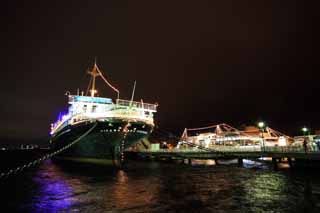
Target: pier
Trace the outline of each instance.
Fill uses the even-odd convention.
[[[280,162],[287,161],[291,168],[298,164],[304,164],[311,165],[317,162],[318,164],[320,161],[320,151],[305,152],[301,147],[268,147],[263,151],[259,148],[234,148],[219,147],[221,148],[213,149],[209,150],[209,149],[194,148],[182,149],[164,149],[154,150],[132,151],[126,153],[135,153],[139,157],[145,159],[151,159],[174,160],[186,160],[190,161],[193,159],[200,159],[204,160],[209,159],[216,160],[237,159],[239,165],[242,165],[244,159],[256,160],[260,160],[264,158],[271,158],[274,168],[277,169],[277,164]]]
[[[214,160],[218,165],[218,160],[237,159],[239,166],[243,165],[243,160],[246,159],[258,161],[265,161],[267,158],[276,170],[279,163],[287,162],[290,167],[299,166],[307,167],[310,166],[315,166],[320,163],[320,149],[318,144],[317,146],[316,136],[304,136],[293,138],[273,129],[265,126],[261,121],[258,127],[251,127],[241,131],[227,124],[223,123],[199,128],[185,129],[174,148],[170,147],[166,148],[160,148],[160,144],[154,144],[151,146],[138,146],[134,149],[129,150],[131,153],[141,158],[146,159],[181,160],[191,162],[192,159],[209,159]]]

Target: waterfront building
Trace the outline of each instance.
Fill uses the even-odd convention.
[[[266,146],[287,146],[294,142],[292,138],[284,134],[272,129],[268,127],[262,130],[256,127],[252,126],[245,127],[243,131],[241,131],[227,124],[223,123],[222,124],[214,125],[206,127],[200,128],[193,128],[191,129],[185,128],[180,141],[195,145],[196,146],[200,146],[208,148],[216,146]]]

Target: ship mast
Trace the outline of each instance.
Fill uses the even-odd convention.
[[[95,93],[97,92],[95,88],[95,81],[97,76],[100,76],[100,74],[97,69],[98,69],[97,64],[96,66],[96,61],[92,70],[88,72],[92,77],[91,76],[92,82],[92,86],[90,91],[91,93],[91,97],[94,97]]]
[[[91,71],[87,71],[89,72],[87,73],[91,75],[91,78],[88,86],[87,89],[86,96],[88,92],[91,85],[91,91],[90,89],[91,97],[93,97],[97,92],[96,88],[95,90],[96,77],[99,76],[100,76],[105,83],[113,90],[117,93],[117,99],[119,99],[119,95],[120,93],[118,89],[111,85],[103,75],[99,68],[98,67],[95,60],[95,62],[94,65]]]

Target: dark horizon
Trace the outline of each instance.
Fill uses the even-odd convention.
[[[299,134],[302,127],[307,126],[313,130],[320,129],[320,114],[318,109],[319,81],[319,53],[318,6],[315,1],[255,1],[201,1],[197,2],[171,1],[152,2],[148,1],[105,1],[89,2],[70,1],[61,3],[38,1],[27,2],[11,1],[2,4],[3,27],[2,40],[4,42],[1,57],[5,65],[0,82],[2,101],[0,109],[2,116],[0,135],[1,140],[34,140],[48,137],[50,125],[58,116],[59,112],[66,110],[66,90],[76,94],[77,87],[85,91],[89,80],[86,70],[92,66],[96,56],[99,68],[120,91],[121,98],[130,98],[133,82],[137,80],[136,100],[160,104],[155,118],[158,128],[180,135],[185,127],[201,127],[223,122],[239,128],[242,124],[254,125],[262,119],[272,128],[290,135]],[[100,95],[115,98],[115,94],[100,81],[98,85]]]

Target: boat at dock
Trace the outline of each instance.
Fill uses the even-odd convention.
[[[95,62],[92,69],[88,72],[91,76],[86,94],[82,94],[72,95],[68,93],[68,98],[69,108],[66,114],[59,116],[58,121],[51,125],[51,138],[50,142],[52,149],[59,153],[53,157],[56,160],[67,160],[85,162],[102,163],[102,164],[110,162],[117,166],[121,165],[124,159],[124,150],[149,136],[153,130],[154,126],[154,114],[157,108],[157,104],[153,104],[145,103],[141,100],[140,102],[133,101],[135,88],[135,83],[132,95],[131,100],[119,99],[119,90],[112,86],[104,76]],[[95,87],[97,77],[99,77],[113,90],[117,93],[117,98],[114,102],[111,98],[97,96],[97,91]]]

